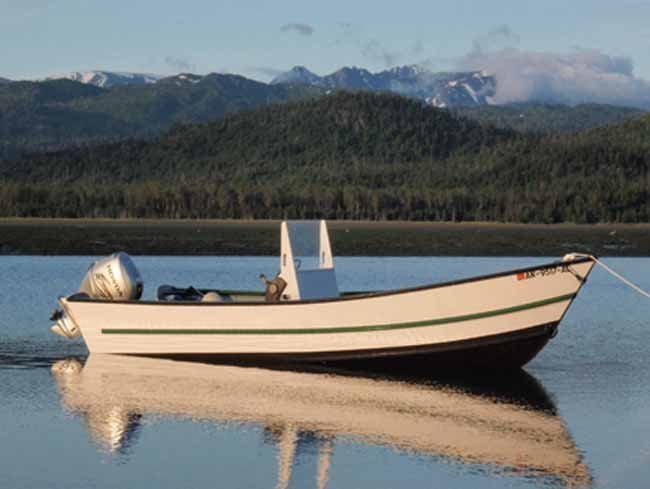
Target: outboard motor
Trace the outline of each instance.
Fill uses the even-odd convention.
[[[126,253],[118,252],[93,263],[89,268],[81,283],[79,292],[70,297],[80,297],[107,300],[137,300],[142,296],[143,284],[140,274],[132,260]],[[55,310],[50,319],[57,322],[51,329],[54,333],[70,339],[78,337],[80,332],[78,327],[65,311]]]
[[[90,298],[110,300],[136,300],[141,297],[143,289],[143,283],[138,270],[128,254],[119,252],[96,262],[90,266],[80,286],[79,292],[87,294]]]

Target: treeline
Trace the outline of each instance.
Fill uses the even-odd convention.
[[[613,126],[569,135],[540,137],[496,129],[397,96],[360,93],[340,93],[326,97],[230,115],[219,122],[178,126],[154,141],[134,140],[51,153],[0,164],[0,216],[51,217],[272,218],[320,218],[337,219],[544,222],[647,222],[650,218],[650,116]]]
[[[492,188],[458,187],[450,190],[416,189],[401,187],[374,189],[358,186],[345,186],[335,190],[322,186],[305,186],[295,189],[273,186],[241,188],[207,183],[190,183],[175,185],[150,182],[109,186],[93,185],[66,188],[43,185],[0,184],[0,215],[19,217],[64,217],[207,219],[212,218],[239,219],[315,219],[466,221],[536,222],[550,223],[567,222],[587,223],[606,222],[648,222],[650,218],[650,181],[637,182],[622,189],[604,179],[585,179],[572,182],[562,182],[555,186],[525,190],[500,191]]]

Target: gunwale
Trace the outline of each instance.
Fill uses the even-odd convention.
[[[568,266],[593,261],[591,257],[578,257],[570,260],[557,260],[549,263],[482,275],[435,283],[384,291],[374,291],[357,295],[342,294],[340,297],[332,298],[271,302],[251,301],[221,302],[179,301],[135,300],[118,300],[110,301],[81,297],[75,295],[65,298],[68,302],[153,306],[198,306],[202,307],[257,306],[281,306],[285,307],[312,304],[349,301],[355,301],[410,293],[488,280],[522,273],[555,268],[559,266]],[[239,294],[239,291],[229,290],[234,295]],[[246,295],[248,291],[243,291],[242,295]]]

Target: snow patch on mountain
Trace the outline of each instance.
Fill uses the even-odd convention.
[[[290,70],[279,75],[272,80],[271,84],[287,83],[288,84],[303,84],[321,86],[320,83],[321,78],[303,66],[295,66]]]
[[[489,99],[495,95],[496,81],[493,77],[481,71],[450,73],[433,73],[418,65],[396,67],[376,73],[358,67],[345,67],[331,74],[321,77],[301,66],[295,67],[272,80],[270,84],[287,83],[297,83],[311,85],[331,90],[338,89],[348,89],[378,91],[389,91],[420,99],[431,105],[438,107],[476,106],[490,103]]]
[[[97,70],[95,71],[73,72],[57,76],[49,77],[46,79],[67,79],[86,84],[94,85],[103,88],[108,88],[116,86],[134,84],[148,84],[155,83],[163,77],[159,75],[127,72],[115,72],[109,71]]]
[[[172,84],[180,87],[194,85],[200,82],[205,78],[203,75],[199,75],[190,73],[182,73],[169,77],[162,78],[156,83],[167,84]]]

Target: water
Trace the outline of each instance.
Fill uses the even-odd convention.
[[[328,488],[451,487],[569,487],[630,488],[647,487],[650,470],[650,303],[597,268],[562,322],[559,335],[526,367],[527,374],[489,382],[431,379],[394,379],[278,371],[170,362],[165,360],[88,357],[82,343],[63,340],[50,333],[48,317],[58,295],[74,291],[92,258],[86,257],[15,257],[0,258],[0,488],[227,487]],[[357,290],[407,286],[480,274],[547,261],[539,258],[337,258],[337,272],[342,289]],[[145,296],[153,298],[153,283],[259,289],[258,273],[275,274],[278,259],[262,257],[135,257],[145,281]],[[650,289],[650,259],[611,259],[607,263],[646,289]]]

